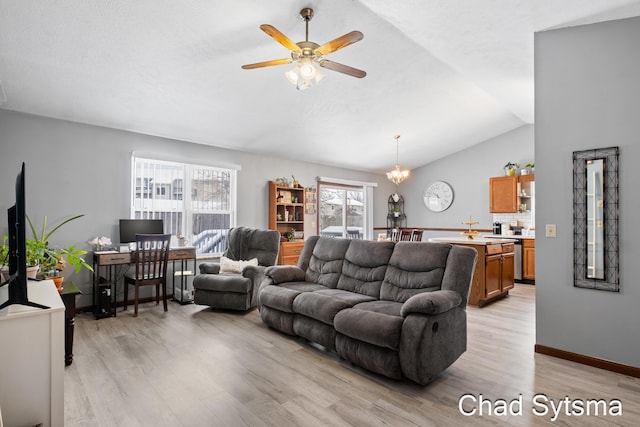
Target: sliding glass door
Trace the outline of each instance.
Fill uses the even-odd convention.
[[[365,237],[366,223],[365,192],[363,188],[345,186],[327,183],[319,183],[319,193],[318,197],[319,205],[319,230],[321,236],[361,239]]]

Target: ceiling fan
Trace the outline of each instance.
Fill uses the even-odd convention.
[[[285,64],[296,62],[296,68],[286,73],[287,78],[301,90],[318,83],[326,76],[318,69],[317,64],[321,67],[359,78],[365,77],[367,72],[346,65],[325,59],[325,56],[363,39],[363,34],[359,31],[352,31],[322,45],[309,41],[308,36],[309,22],[315,14],[312,8],[303,8],[298,16],[305,21],[306,27],[305,41],[295,43],[273,26],[266,24],[259,26],[262,30],[282,45],[291,51],[291,58],[278,59],[251,64],[243,65],[242,69],[252,69]]]

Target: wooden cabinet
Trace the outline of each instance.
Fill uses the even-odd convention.
[[[297,265],[298,260],[302,250],[304,246],[304,241],[294,241],[292,242],[282,242],[280,247],[280,251],[278,257],[278,265]]]
[[[508,291],[514,287],[514,243],[497,243],[486,245],[464,244],[464,246],[470,246],[475,248],[478,252],[478,260],[474,272],[469,298],[469,304],[481,306],[495,299],[508,295]]]
[[[523,239],[522,257],[523,271],[522,275],[523,279],[531,280],[535,280],[535,239]]]
[[[304,242],[305,189],[303,187],[297,188],[282,186],[273,181],[269,181],[269,228],[280,232],[282,239],[278,260],[278,264],[296,264]],[[290,233],[294,233],[294,241],[289,241],[288,237]]]
[[[59,293],[51,279],[38,282],[28,281],[28,300],[50,307],[45,309],[33,308],[16,304],[4,309],[0,319],[0,341],[2,345],[0,352],[0,406],[2,410],[2,420],[5,426],[29,426],[42,425],[50,427],[64,426],[64,359],[65,349],[64,325],[65,307]],[[8,298],[8,287],[0,287],[0,301],[5,302]]]
[[[490,186],[489,190],[490,202],[490,213],[515,213],[530,210],[532,206],[532,184],[535,178],[532,173],[527,175],[494,177],[490,179]]]

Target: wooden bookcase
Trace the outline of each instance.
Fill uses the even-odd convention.
[[[296,264],[303,242],[304,234],[305,206],[306,198],[304,187],[297,188],[282,186],[273,181],[269,181],[269,229],[277,230],[282,235],[279,262],[279,264]],[[287,237],[288,232],[295,232],[296,238],[291,243]]]

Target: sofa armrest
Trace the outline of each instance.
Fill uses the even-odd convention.
[[[266,269],[266,267],[258,265],[259,266],[254,266],[250,265],[244,267],[241,273],[243,277],[248,278],[254,280],[258,279],[258,285],[264,277],[264,272]]]
[[[220,269],[220,265],[219,262],[206,262],[208,263],[203,263],[199,264],[200,273],[203,274],[219,274]]]
[[[459,293],[449,290],[438,290],[440,291],[424,292],[410,297],[403,305],[401,309],[401,314],[404,318],[411,313],[429,314],[431,315],[443,313],[450,310],[455,307],[459,306],[462,301],[462,298]]]
[[[272,283],[271,284],[275,285],[286,282],[297,281],[301,281],[305,280],[306,275],[304,270],[301,269],[296,266],[288,265],[280,266],[274,266],[268,267],[265,271],[265,276],[271,279]]]

